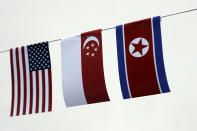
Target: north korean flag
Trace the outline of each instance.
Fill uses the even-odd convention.
[[[163,93],[170,92],[166,76],[163,59],[162,46],[161,34],[160,21],[160,17],[150,18],[122,25],[117,26],[116,29],[117,46],[118,58],[119,75],[122,93],[124,99],[135,97],[145,96],[150,95]]]

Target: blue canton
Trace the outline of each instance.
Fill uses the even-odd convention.
[[[48,42],[41,42],[43,43],[39,43],[27,46],[28,52],[29,65],[29,69],[31,72],[34,71],[46,69],[50,69],[51,68],[50,55],[49,51]]]

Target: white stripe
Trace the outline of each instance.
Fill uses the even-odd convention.
[[[154,37],[153,24],[153,18],[151,18],[151,24],[152,34],[153,48],[153,55],[154,59],[153,57],[154,61],[154,63],[155,67],[154,65],[156,74],[157,81],[159,88],[161,94],[162,92],[159,80],[158,76],[157,67],[156,61],[155,50],[155,46]]]
[[[48,112],[49,98],[49,88],[48,75],[48,69],[43,70],[45,71],[45,112]]]
[[[81,36],[78,35],[73,37],[62,39],[61,44],[61,50],[62,68],[62,84],[63,88],[64,100],[67,106],[73,106],[87,104],[83,88],[82,76],[81,53]]]
[[[21,48],[18,48],[19,57],[19,61],[20,75],[20,85],[21,83],[20,90],[21,95],[20,98],[20,115],[24,114],[23,113],[23,109],[24,99],[24,84],[23,69],[22,54],[21,50],[22,52]]]
[[[42,70],[39,70],[39,112],[42,112]]]
[[[122,25],[122,31],[123,35],[122,33],[123,37],[123,41],[124,53],[125,69],[126,79],[129,93],[130,97],[131,99],[132,97],[130,90],[130,87],[128,79],[127,68],[126,54],[125,43],[125,38],[124,29],[124,25]]]
[[[29,69],[28,55],[27,51],[28,53],[26,45],[24,48],[25,56],[26,70],[26,77],[27,89],[27,93],[25,94],[27,94],[26,109],[26,114],[29,114],[30,98],[30,79],[29,74],[30,76]]]
[[[17,78],[17,74],[16,59],[16,49],[13,49],[13,61],[14,75],[14,105],[13,112],[13,116],[16,116],[17,111],[17,107],[18,95],[18,84],[17,80],[18,82]]]
[[[33,115],[36,111],[36,71],[34,71],[32,72],[33,84],[33,102],[32,109],[32,113]]]

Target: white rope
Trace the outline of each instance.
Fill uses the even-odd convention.
[[[161,18],[165,18],[176,15],[181,14],[183,14],[189,12],[196,11],[197,9],[197,8],[189,10],[188,10],[175,13],[162,16],[161,17]],[[101,30],[103,31],[110,30],[116,28],[116,25],[115,27],[111,27],[103,29]],[[57,39],[55,40],[47,41],[50,43],[58,41],[61,41],[61,39]],[[7,50],[0,51],[0,53],[10,52],[9,51],[9,49]]]

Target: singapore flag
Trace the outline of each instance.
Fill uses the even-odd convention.
[[[160,21],[160,16],[151,18],[122,25],[117,26],[116,29],[117,46],[118,58],[119,75],[122,93],[124,99],[135,97],[145,96],[150,95],[163,93],[170,92],[166,76],[163,59],[162,48],[161,34]]]
[[[100,29],[98,30],[92,31],[84,33],[71,37],[62,39],[61,44],[62,67],[62,82],[64,98],[65,102],[68,107],[70,106],[74,106],[95,103],[109,101],[108,93],[107,92],[105,83],[103,67],[102,46],[102,40],[101,31]]]

